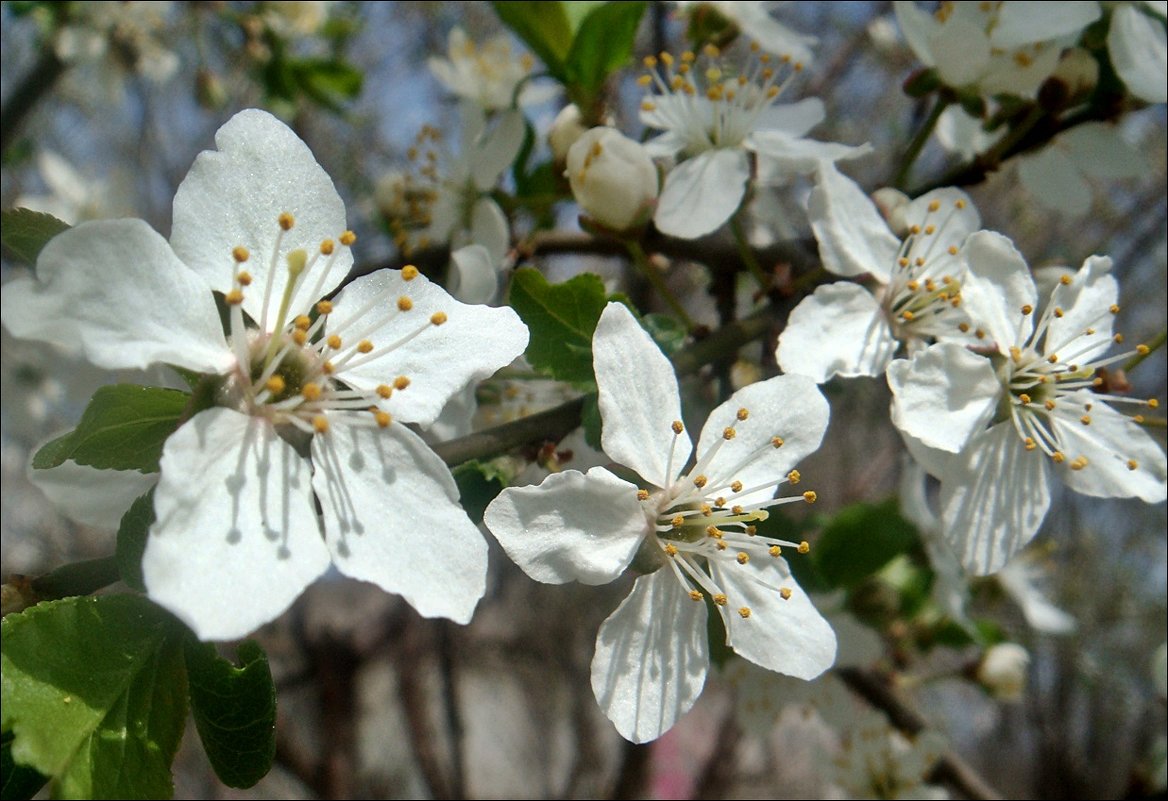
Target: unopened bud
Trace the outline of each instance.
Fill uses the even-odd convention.
[[[573,144],[588,130],[583,124],[580,109],[574,104],[569,104],[562,109],[553,120],[548,136],[548,140],[556,164],[563,164],[567,161],[569,151]]]
[[[579,137],[569,150],[566,171],[574,196],[585,214],[604,227],[616,231],[627,231],[646,222],[656,204],[659,180],[657,170],[647,151],[643,146],[612,128],[602,126],[591,129]]]
[[[1026,687],[1030,656],[1026,649],[1016,643],[1000,643],[989,648],[984,654],[976,670],[976,679],[995,697],[1006,702],[1020,699]]]

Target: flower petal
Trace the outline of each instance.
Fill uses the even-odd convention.
[[[1118,126],[1102,122],[1089,122],[1074,127],[1061,134],[1057,140],[1072,162],[1088,176],[1117,179],[1135,177],[1146,174],[1151,167],[1144,155],[1123,136]]]
[[[508,487],[489,505],[484,515],[485,525],[503,546],[509,557],[531,578],[545,583],[560,584],[572,581],[593,585],[611,582],[628,566],[649,529],[642,503],[637,498],[637,487],[615,476],[604,468],[596,467],[586,474],[571,470],[551,474],[539,486]]]
[[[104,470],[86,466],[67,460],[57,467],[46,469],[28,469],[27,477],[61,512],[74,521],[100,529],[115,531],[119,528],[121,518],[137,498],[149,490],[159,480],[156,473],[145,474],[134,470]]]
[[[498,289],[499,274],[487,248],[478,244],[464,246],[451,253],[452,295],[462,302],[473,304],[486,303],[493,299]]]
[[[819,246],[819,253],[826,269],[839,276],[855,276],[870,273],[883,283],[887,283],[901,243],[892,233],[875,205],[854,181],[840,173],[833,164],[824,162],[816,172],[816,185],[808,199],[808,217]]]
[[[776,360],[784,372],[809,376],[821,384],[836,375],[848,377],[881,375],[892,360],[898,347],[882,309],[873,296],[864,288],[855,284],[838,282],[819,286],[813,294],[803,299],[790,315],[787,326],[780,335],[776,352]]]
[[[961,451],[973,435],[989,421],[996,407],[1002,388],[990,359],[972,352],[957,343],[940,343],[927,348],[908,360],[897,360],[890,365],[887,372],[888,383],[893,394],[891,421],[902,431],[920,440],[924,445],[953,453]]]
[[[1118,301],[1118,284],[1110,272],[1112,265],[1110,257],[1091,256],[1087,259],[1079,271],[1073,275],[1069,284],[1057,284],[1051,296],[1056,307],[1062,311],[1062,316],[1051,316],[1042,353],[1047,354],[1058,353],[1060,361],[1067,364],[1091,362],[1107,351],[1112,344],[1114,315],[1108,310]],[[1095,333],[1086,334],[1088,328]]]
[[[476,201],[472,209],[470,236],[471,243],[483,246],[496,265],[503,261],[511,247],[510,230],[506,217],[500,206],[491,197],[482,197]]]
[[[850,146],[834,142],[825,142],[792,136],[780,131],[769,130],[754,132],[748,135],[744,143],[747,148],[754,151],[759,156],[758,183],[764,185],[784,184],[791,174],[803,174],[812,172],[823,162],[830,162],[861,157],[873,151],[870,145]]]
[[[1037,292],[1025,261],[1009,239],[995,232],[979,231],[967,237],[965,248],[966,273],[962,286],[962,304],[971,319],[984,329],[997,345],[999,352],[1006,353],[1009,347],[1027,342],[1033,329],[1033,319],[1022,312],[1023,306],[1037,306]]]
[[[1109,54],[1116,71],[1132,94],[1149,103],[1163,103],[1168,101],[1168,42],[1163,24],[1141,13],[1129,3],[1116,8],[1113,14],[1107,40]]]
[[[937,58],[937,72],[942,82],[951,87],[960,88],[974,84],[984,73],[990,60],[991,52],[990,41],[980,26],[963,19],[953,18],[944,23],[929,40],[929,49]]]
[[[484,592],[487,561],[486,541],[458,503],[459,493],[450,470],[410,428],[395,424],[384,430],[364,426],[335,424],[326,435],[314,436],[312,443],[314,470],[312,481],[322,510],[327,544],[338,570],[349,577],[373,583],[389,592],[401,595],[423,616],[448,618],[466,624]]]
[[[991,34],[991,42],[995,47],[1006,49],[1034,42],[1045,41],[1068,35],[1076,34],[1101,16],[1100,3],[1081,1],[1061,3],[1057,14],[1051,14],[1050,5],[1039,0],[1010,0],[1001,4],[996,23]]]
[[[1050,505],[1048,458],[1039,451],[1027,451],[1010,423],[999,423],[972,441],[959,460],[955,460],[942,481],[941,502],[945,537],[953,546],[967,570],[978,576],[996,572],[1035,535]]]
[[[930,41],[941,25],[932,14],[918,6],[913,0],[896,0],[893,4],[895,16],[906,41],[919,60],[927,67],[933,66],[936,62],[930,45]]]
[[[625,739],[638,743],[656,739],[672,727],[679,717],[692,707],[704,685],[709,663],[705,604],[694,602],[668,567],[638,578],[631,593],[600,627],[591,669],[593,691],[600,706]]]
[[[745,151],[738,149],[719,149],[706,151],[678,165],[667,175],[654,217],[655,224],[664,234],[686,239],[698,238],[719,228],[736,212],[744,197],[750,173],[749,163]]]
[[[1126,415],[1116,411],[1099,400],[1097,395],[1087,390],[1081,390],[1068,397],[1060,400],[1051,420],[1060,444],[1068,461],[1056,468],[1066,484],[1080,493],[1094,497],[1136,497],[1148,503],[1162,503],[1168,496],[1168,465],[1164,452],[1147,431]],[[1070,469],[1069,464],[1079,456],[1086,457],[1087,465],[1079,470]]]
[[[495,125],[477,145],[474,156],[473,167],[473,181],[476,188],[483,192],[493,189],[502,174],[514,161],[522,145],[525,131],[525,120],[522,112],[515,110],[508,110],[501,113]]]
[[[7,282],[0,297],[0,316],[14,336],[45,341],[74,352],[81,351],[90,362],[105,369],[139,368],[164,363],[202,372],[225,373],[236,362],[223,335],[210,287],[177,258],[164,238],[139,219],[85,222],[53,238],[42,250],[37,261],[37,278]]]
[[[244,245],[253,256],[246,265],[254,280],[252,291],[245,292],[243,309],[256,320],[263,319],[265,288],[269,273],[273,271],[268,328],[274,323],[275,313],[289,278],[285,257],[293,249],[303,249],[309,254],[317,254],[323,240],[337,238],[346,228],[345,207],[331,180],[307,147],[289,127],[267,112],[251,109],[239,112],[218,130],[215,139],[218,150],[200,152],[174,198],[171,243],[180,259],[202,276],[214,289],[225,292],[233,288],[233,248]],[[320,294],[327,294],[348,274],[353,258],[348,248],[338,247],[333,258],[320,257],[314,268],[302,274],[293,309],[302,309],[318,299],[306,295],[320,280],[320,270],[326,270]],[[292,214],[296,225],[280,237],[279,216],[285,212]],[[280,241],[279,253],[274,253],[277,237]]]
[[[807,680],[816,678],[835,662],[837,646],[835,633],[791,575],[788,565],[783,558],[757,557],[743,565],[724,559],[712,560],[714,579],[726,593],[729,607],[724,618],[727,622],[729,643],[738,654],[760,666],[783,674]],[[791,589],[791,596],[784,601],[779,588]],[[749,610],[748,617],[743,617],[739,611],[742,607]]]
[[[401,271],[381,270],[354,280],[337,295],[326,330],[350,339],[367,339],[375,346],[367,361],[355,360],[351,365],[338,367],[338,377],[360,390],[373,391],[380,385],[391,385],[399,375],[410,380],[407,388],[396,391],[382,406],[399,421],[427,425],[435,420],[448,400],[472,381],[485,378],[515,359],[525,349],[529,333],[512,309],[462,304],[421,275],[406,281]],[[445,313],[445,322],[433,325],[432,314]],[[378,324],[375,319],[388,309],[392,315]],[[395,307],[402,297],[409,299]]]
[[[704,471],[709,477],[709,488],[723,487],[738,479],[748,488],[782,479],[800,461],[818,448],[828,424],[829,407],[815,382],[805,375],[783,375],[745,386],[711,412],[700,437],[698,449],[699,460],[715,446],[719,449]],[[775,496],[776,486],[735,497],[734,503],[744,505],[767,500]],[[735,430],[731,439],[724,439],[727,428]],[[738,419],[743,409],[749,414],[745,420]]]
[[[624,305],[610,302],[602,313],[593,336],[593,362],[599,393],[599,404],[602,420],[602,448],[610,458],[634,470],[647,482],[658,487],[668,486],[684,466],[692,451],[692,443],[686,431],[676,436],[670,426],[681,419],[680,400],[676,378],[672,365]]]
[[[199,413],[166,440],[155,498],[156,521],[151,528],[142,562],[143,577],[149,597],[178,616],[203,640],[229,640],[242,637],[281,614],[329,566],[329,555],[320,534],[306,462],[266,421],[220,407]]]
[[[912,201],[904,211],[903,218],[908,226],[918,226],[921,231],[913,248],[913,255],[925,258],[925,268],[919,275],[937,278],[947,275],[958,279],[964,272],[960,254],[956,253],[963,245],[968,235],[978,230],[981,226],[980,214],[966,193],[951,187],[931,191]],[[929,233],[930,225],[934,227],[935,235]]]
[[[1027,155],[1018,159],[1018,176],[1024,187],[1043,206],[1071,216],[1083,216],[1090,208],[1092,197],[1090,187],[1083,178],[1079,168],[1055,141],[1035,155]]]
[[[825,119],[826,111],[822,100],[815,97],[809,97],[793,103],[776,104],[763,110],[755,124],[755,130],[777,129],[795,137],[801,137]]]

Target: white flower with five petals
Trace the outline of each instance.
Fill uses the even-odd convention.
[[[601,707],[625,738],[639,743],[657,738],[691,707],[702,689],[709,666],[706,598],[713,602],[736,653],[763,667],[803,679],[813,679],[834,663],[836,636],[794,580],[780,553],[785,545],[805,552],[805,546],[761,536],[754,527],[774,504],[815,499],[814,493],[775,500],[776,487],[801,479],[793,465],[818,447],[828,422],[828,405],[813,383],[802,376],[782,376],[743,388],[712,412],[700,436],[694,465],[686,469],[693,447],[681,421],[679,393],[671,365],[624,305],[612,303],[603,311],[592,342],[602,421],[602,446],[607,455],[641,477],[639,487],[604,468],[554,473],[536,487],[508,487],[488,508],[483,520],[510,556],[529,576],[542,582],[600,584],[615,580],[633,561],[654,571],[637,578],[631,593],[601,627],[592,664],[592,688]]]
[[[422,614],[467,622],[485,587],[486,547],[480,533],[459,506],[457,489],[445,464],[403,423],[429,424],[456,391],[512,361],[526,346],[527,331],[511,310],[464,306],[410,268],[358,277],[330,300],[316,301],[336,289],[352,265],[344,206],[331,180],[294,133],[265,111],[237,113],[216,135],[217,150],[201,153],[175,195],[170,243],[138,219],[84,223],[50,240],[38,258],[36,278],[12,281],[3,290],[2,320],[13,334],[81,350],[90,361],[109,370],[167,364],[207,374],[202,387],[212,404],[181,425],[164,443],[154,501],[156,520],[150,530],[142,567],[148,596],[184,620],[204,640],[238,639],[282,613],[331,563],[342,573],[402,595]],[[225,337],[212,291],[221,292],[230,313]]]
[[[962,289],[963,303],[990,353],[986,356],[954,343],[939,343],[890,366],[886,374],[893,393],[892,417],[919,462],[941,480],[942,530],[968,570],[981,575],[996,572],[1034,536],[1050,505],[1050,482],[1055,474],[1074,490],[1093,497],[1136,497],[1153,504],[1168,498],[1168,464],[1159,445],[1132,419],[1107,405],[1127,402],[1157,407],[1158,402],[1111,395],[1097,369],[1131,357],[1137,351],[1105,356],[1112,342],[1123,338],[1112,333],[1118,288],[1106,257],[1090,257],[1074,276],[1064,276],[1041,308],[1027,265],[1008,239],[988,231],[970,235],[965,250],[967,269]]]

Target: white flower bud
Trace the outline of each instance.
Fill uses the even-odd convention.
[[[626,231],[645,222],[653,211],[658,194],[658,172],[645,147],[611,127],[596,127],[582,134],[568,151],[566,174],[575,197],[585,214],[607,228],[617,231]]]
[[[1069,96],[1074,99],[1082,98],[1095,89],[1099,79],[1099,68],[1098,63],[1088,50],[1076,47],[1065,52],[1061,58],[1052,76],[1066,84]]]
[[[976,673],[976,678],[992,695],[1001,700],[1011,701],[1020,699],[1025,689],[1030,656],[1026,649],[1016,643],[1000,643],[989,648],[983,656]]]
[[[574,104],[569,104],[562,109],[553,120],[548,136],[548,140],[556,164],[562,164],[566,161],[570,148],[588,130],[582,123],[582,116],[578,107]]]

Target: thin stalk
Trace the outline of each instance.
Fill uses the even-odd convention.
[[[650,264],[647,256],[640,243],[632,239],[626,239],[625,245],[633,261],[645,275],[656,290],[669,306],[673,312],[683,323],[688,331],[692,332],[696,328],[696,324],[674,294],[668,287],[660,272]]]
[[[939,94],[929,114],[910,142],[902,157],[900,165],[893,181],[893,186],[900,190],[904,190],[912,167],[932,134],[941,115],[952,102],[949,98]]]
[[[1148,350],[1143,353],[1138,353],[1126,362],[1124,363],[1123,368],[1125,372],[1129,372],[1133,369],[1154,352],[1165,344],[1166,339],[1168,339],[1168,331],[1163,331],[1150,341],[1146,343]]]
[[[730,220],[730,229],[733,235],[736,247],[741,259],[758,283],[761,290],[765,292],[771,288],[771,280],[762,267],[749,244],[743,230],[739,216],[740,212],[736,212]]]
[[[56,54],[49,44],[36,64],[14,89],[0,111],[0,154],[6,153],[14,141],[22,123],[43,96],[49,92],[57,80],[64,72],[67,66]]]

